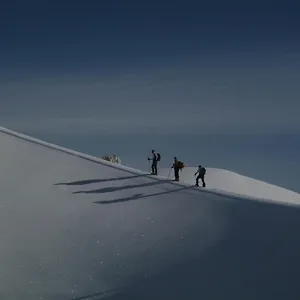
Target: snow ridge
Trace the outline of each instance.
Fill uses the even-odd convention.
[[[249,177],[241,175],[232,171],[214,168],[206,168],[205,182],[208,186],[204,189],[211,192],[215,191],[222,194],[231,196],[235,195],[239,197],[245,197],[250,200],[273,201],[283,203],[300,205],[300,194],[290,190]],[[192,185],[195,184],[195,178],[194,173],[197,171],[197,167],[186,167],[180,174],[180,180],[185,183]],[[161,176],[168,176],[169,170],[171,169],[163,168],[158,171],[163,175]],[[201,179],[199,183],[201,187]]]
[[[14,300],[23,299],[63,300],[67,299],[146,300],[160,299],[185,300],[203,299],[264,300],[299,299],[300,252],[300,208],[266,201],[249,201],[248,197],[226,195],[205,189],[192,187],[189,183],[174,183],[166,177],[154,177],[134,169],[121,166],[87,155],[48,143],[2,128],[0,134],[1,179],[0,184],[0,234],[1,238],[0,257],[0,299]]]
[[[122,165],[116,164],[112,162],[105,160],[104,159],[89,155],[73,150],[51,143],[20,133],[3,127],[0,127],[0,132],[13,136],[17,137],[24,140],[53,149],[59,151],[66,153],[94,162],[114,168],[121,170],[126,171],[133,174],[143,174],[146,172],[143,172],[137,169],[132,168]]]
[[[73,150],[26,135],[0,126],[0,132],[49,148],[55,150],[70,154],[77,157],[119,170],[125,171],[131,174],[138,175],[144,175],[154,180],[164,180],[168,177],[169,169],[165,168],[160,169],[159,176],[154,177],[143,171],[119,164],[114,163],[97,157]],[[294,192],[287,190],[286,191],[294,195],[286,198],[281,195],[277,196],[274,194],[266,193],[257,194],[241,192],[236,191],[234,187],[230,186],[220,188],[220,178],[217,179],[217,184],[213,184],[211,188],[202,189],[196,188],[195,189],[203,193],[208,193],[236,198],[242,198],[255,201],[279,202],[279,203],[287,205],[300,205],[300,195]],[[194,185],[195,181],[195,177],[191,174],[198,168],[186,167],[181,175],[181,182],[174,182],[170,179],[170,184],[182,186],[187,186]],[[212,170],[214,173],[218,172],[222,174],[226,172],[233,176],[240,176],[239,180],[243,177],[247,180],[254,180],[259,184],[264,184],[263,182],[247,177],[238,174],[227,170],[208,168],[208,175]],[[213,183],[216,180],[208,177],[208,180]],[[277,188],[281,191],[285,189],[276,186],[272,186]]]

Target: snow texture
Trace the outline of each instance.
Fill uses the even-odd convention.
[[[227,170],[212,168],[206,168],[205,183],[206,181],[206,189],[216,191],[221,191],[227,193],[228,195],[232,195],[236,194],[242,196],[246,196],[249,198],[256,198],[267,201],[271,200],[288,203],[300,204],[300,194],[281,187],[258,180]],[[196,177],[194,175],[199,167],[185,167],[180,173],[180,181],[193,185],[196,181]],[[168,168],[159,169],[159,175],[165,177],[174,178],[173,172]],[[199,185],[202,186],[201,180],[199,180]]]
[[[235,299],[239,300],[282,299],[299,299],[300,291],[299,279],[300,273],[300,211],[298,206],[257,201],[215,193],[157,177],[152,177],[142,172],[50,144],[5,129],[0,127],[1,182],[0,215],[0,299],[13,300],[24,300],[107,299],[111,300],[154,299]]]

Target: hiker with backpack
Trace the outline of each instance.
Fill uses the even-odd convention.
[[[151,167],[152,171],[151,175],[157,175],[157,162],[160,161],[161,157],[160,154],[155,152],[155,150],[152,150],[152,158],[149,158],[148,156],[148,161],[152,160],[152,165]]]
[[[174,169],[175,181],[179,181],[179,171],[183,169],[184,168],[184,164],[180,161],[177,160],[177,157],[174,157],[174,162],[171,168],[173,168]]]
[[[199,165],[198,168],[197,172],[193,175],[196,176],[198,173],[198,176],[196,178],[196,182],[195,186],[199,186],[199,179],[201,179],[202,183],[202,187],[206,187],[206,184],[204,180],[204,177],[206,173],[206,169],[203,166]]]

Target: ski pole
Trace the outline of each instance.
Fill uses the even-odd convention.
[[[171,174],[172,166],[169,171],[168,178],[170,177],[170,172]]]
[[[151,160],[148,156],[149,165],[148,163],[149,173],[150,171],[152,175],[152,168],[151,164]]]

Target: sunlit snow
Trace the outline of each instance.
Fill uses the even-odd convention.
[[[175,183],[165,177],[152,177],[142,172],[53,145],[1,128],[0,133],[1,180],[0,185],[0,234],[1,238],[0,255],[0,299],[11,300],[23,300],[110,299],[114,300],[201,299],[209,300],[216,299],[257,300],[276,299],[299,299],[300,291],[299,279],[300,273],[300,211],[298,205],[251,200],[245,197],[195,188],[191,184]],[[208,187],[212,185],[212,178],[207,176]]]

